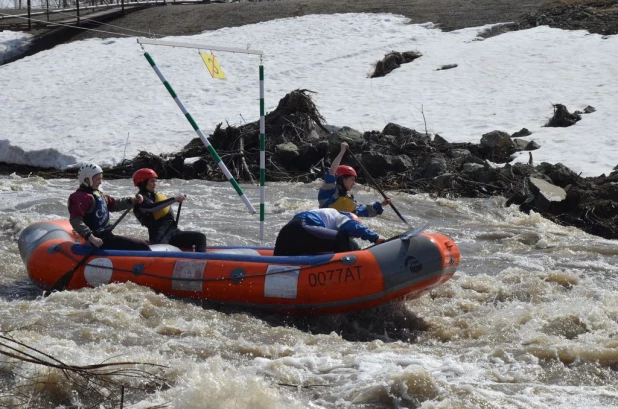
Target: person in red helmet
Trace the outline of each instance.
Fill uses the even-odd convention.
[[[148,228],[149,236],[149,241],[153,244],[170,244],[182,248],[195,248],[196,252],[206,252],[206,237],[202,232],[188,231],[183,231],[177,227],[177,223],[170,209],[172,204],[177,202],[181,203],[186,199],[186,195],[182,194],[169,198],[162,194],[155,192],[157,180],[158,176],[154,170],[147,168],[143,168],[136,171],[133,176],[133,183],[139,190],[139,194],[143,196],[144,200],[140,204],[136,204],[133,210],[136,217],[142,225]]]
[[[351,192],[356,182],[357,172],[350,166],[344,165],[340,165],[342,159],[347,149],[349,149],[347,142],[342,142],[340,152],[333,161],[329,170],[324,177],[324,181],[318,193],[319,208],[333,208],[340,211],[350,212],[362,217],[374,217],[383,213],[383,206],[391,204],[391,199],[385,199],[383,202],[377,201],[371,204],[364,205],[357,202]]]
[[[99,189],[103,179],[103,171],[100,166],[90,163],[85,163],[79,169],[78,174],[79,188],[69,196],[68,202],[69,218],[70,224],[76,232],[92,245],[101,249],[118,250],[139,250],[146,251],[150,250],[148,243],[144,240],[112,234],[109,213],[128,209],[135,204],[141,203],[144,198],[140,195],[118,199],[102,193]]]

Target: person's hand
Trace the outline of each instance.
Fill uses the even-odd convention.
[[[140,194],[138,194],[135,196],[136,197],[131,199],[131,203],[134,205],[137,204],[141,204],[143,201],[143,196]]]
[[[382,207],[383,206],[386,206],[391,204],[392,200],[389,198],[388,198],[381,202]]]
[[[180,194],[175,197],[176,202],[182,203],[185,199],[186,201],[186,195],[182,194]]]
[[[103,240],[91,234],[88,239],[89,242],[93,245],[98,248],[102,246],[103,242]]]
[[[349,146],[347,142],[342,142],[340,146],[341,146],[341,151],[345,151],[345,150],[349,149]]]
[[[386,241],[383,237],[379,237],[375,242],[375,244],[380,244],[385,242]]]

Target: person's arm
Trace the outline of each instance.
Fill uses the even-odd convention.
[[[139,211],[146,213],[154,213],[159,211],[173,204],[174,203],[179,201],[177,196],[176,198],[172,197],[165,200],[164,201],[154,202],[148,198],[144,198],[138,207]]]
[[[330,168],[329,173],[332,177],[336,175],[337,168],[338,168],[345,153],[349,146],[347,142],[342,142],[341,145],[341,149],[339,153],[335,158],[332,163]]]
[[[136,204],[141,204],[143,201],[143,197],[140,193],[135,196],[132,196],[119,199],[114,198],[108,195],[103,195],[106,201],[110,212],[114,212],[128,209]]]
[[[363,204],[357,203],[355,211],[355,215],[356,214],[361,217],[374,217],[382,214],[384,210],[382,206],[387,205],[391,203],[391,199],[387,199],[381,202],[376,201],[372,204],[363,205]]]
[[[384,238],[380,237],[376,232],[370,229],[361,223],[354,220],[349,220],[342,225],[340,229],[351,237],[360,238],[367,241],[378,244],[384,242]]]

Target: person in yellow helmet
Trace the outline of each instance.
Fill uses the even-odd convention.
[[[373,217],[383,213],[383,206],[391,204],[391,199],[386,199],[382,202],[378,201],[367,205],[358,203],[354,198],[351,192],[356,182],[357,172],[350,166],[340,164],[346,151],[349,147],[346,142],[342,142],[340,152],[333,161],[329,170],[324,177],[324,181],[318,193],[319,208],[333,208],[340,211],[350,212],[362,217]]]
[[[133,183],[139,190],[144,199],[142,203],[135,205],[133,210],[136,217],[140,223],[148,228],[149,234],[149,241],[153,244],[170,244],[180,248],[195,248],[196,252],[206,252],[206,237],[203,233],[194,231],[183,231],[179,229],[170,208],[173,203],[181,203],[187,198],[183,193],[169,199],[164,195],[155,192],[156,185],[158,176],[153,169],[143,168],[136,171],[133,176]]]

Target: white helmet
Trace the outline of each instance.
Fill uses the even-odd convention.
[[[84,184],[90,186],[91,186],[94,176],[98,174],[103,172],[102,168],[96,164],[91,163],[87,163],[80,166],[77,177],[80,184]],[[89,179],[89,184],[84,180],[87,178]]]

